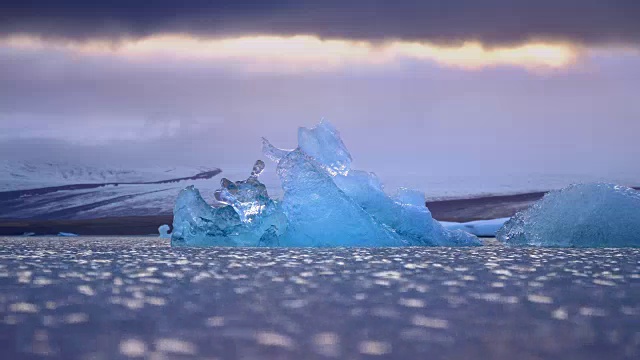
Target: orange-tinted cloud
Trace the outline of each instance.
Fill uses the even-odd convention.
[[[512,66],[530,69],[549,69],[566,67],[577,59],[579,52],[577,47],[561,43],[532,42],[519,45],[487,48],[478,42],[470,41],[458,45],[446,46],[423,42],[390,41],[378,42],[341,40],[324,40],[314,36],[304,35],[287,37],[271,36],[258,36],[231,38],[202,38],[179,34],[166,34],[116,42],[100,40],[80,41],[52,41],[30,36],[13,36],[0,39],[0,46],[15,48],[65,51],[84,56],[113,56],[134,61],[169,61],[202,62],[238,66],[243,70],[265,72],[328,71],[351,65],[375,67],[408,60],[433,62],[443,66],[467,69],[477,69],[494,66]]]

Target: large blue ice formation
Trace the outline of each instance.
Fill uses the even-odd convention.
[[[591,247],[615,247],[640,246],[640,192],[626,187],[608,184],[581,184],[570,186],[562,190],[551,192],[529,208],[515,215],[497,232],[497,238],[508,245],[521,246]]]
[[[405,245],[426,246],[466,246],[481,245],[476,237],[462,230],[449,231],[433,218],[425,205],[424,193],[401,188],[393,198],[387,195],[375,174],[351,169],[352,158],[335,127],[324,121],[312,129],[300,128],[298,132],[298,148],[291,150],[277,149],[263,138],[263,154],[277,164],[277,171],[284,193],[283,199],[279,202],[268,197],[266,187],[257,179],[265,165],[258,159],[248,180],[233,182],[222,178],[220,189],[214,194],[221,207],[212,207],[205,202],[195,188],[189,187],[181,191],[175,206],[172,245],[213,246],[401,246]]]

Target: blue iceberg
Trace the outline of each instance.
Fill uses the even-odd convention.
[[[158,229],[159,234],[159,238],[162,238],[167,239],[171,237],[170,233],[169,235],[170,227],[170,226],[166,224],[162,224]]]
[[[57,236],[62,237],[75,237],[79,236],[78,234],[66,232],[59,232],[57,235]]]
[[[171,234],[171,244],[177,246],[279,246],[279,238],[287,228],[287,220],[281,208],[279,203],[269,198],[265,186],[258,179],[260,164],[264,165],[263,161],[257,161],[250,176],[247,180],[232,182],[225,178],[221,179],[221,187],[214,195],[219,202],[218,207],[214,207],[206,203],[198,191],[193,185],[182,190],[177,197],[174,209],[173,230]]]
[[[570,186],[562,190],[551,192],[529,208],[515,215],[497,232],[497,239],[508,245],[519,246],[587,247],[619,247],[640,246],[640,192],[627,187],[609,184],[581,184]]]
[[[179,195],[174,210],[174,230],[172,234],[172,245],[205,246],[455,246],[475,246],[481,244],[477,237],[461,230],[449,231],[433,218],[425,205],[424,193],[401,188],[393,198],[385,193],[382,184],[375,174],[351,169],[352,159],[337,130],[327,122],[323,121],[313,128],[300,128],[298,132],[298,147],[293,150],[278,149],[263,138],[263,154],[277,164],[277,171],[284,194],[282,200],[270,199],[265,186],[258,179],[265,165],[261,160],[257,161],[248,179],[235,182],[225,179],[221,179],[221,188],[214,193],[218,203],[215,207],[207,204],[194,187],[185,188]]]

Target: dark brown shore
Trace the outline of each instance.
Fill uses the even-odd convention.
[[[483,220],[494,219],[513,216],[516,212],[524,209],[543,197],[547,193],[543,192],[528,193],[511,195],[489,196],[466,199],[462,199],[442,200],[429,202],[425,203],[432,213],[433,217],[441,221],[464,222],[478,220]]]
[[[465,199],[457,199],[427,202],[427,206],[432,213],[433,217],[441,221],[464,222],[478,220],[484,220],[501,218],[513,216],[518,211],[525,209],[544,196],[547,192],[532,192],[512,195],[501,195],[489,196]],[[639,191],[640,187],[633,187]]]
[[[65,232],[86,235],[153,235],[158,234],[158,227],[163,224],[172,224],[172,215],[117,217],[90,219],[49,220],[31,219],[0,219],[0,235],[21,235],[25,233],[34,233],[38,235],[50,235]],[[544,196],[545,192],[528,193],[511,195],[491,196],[463,199],[442,200],[427,202],[427,205],[435,219],[442,221],[465,222],[469,221],[500,218],[513,216],[517,211],[524,209]]]
[[[163,224],[172,224],[172,215],[161,215],[159,216],[110,217],[108,218],[86,219],[42,220],[38,219],[0,219],[0,235],[21,235],[25,233],[34,233],[37,235],[53,235],[63,232],[85,235],[157,235],[159,226]]]

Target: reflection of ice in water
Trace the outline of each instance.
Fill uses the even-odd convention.
[[[315,246],[388,246],[411,245],[478,245],[480,241],[474,236],[462,231],[448,231],[432,218],[430,212],[424,205],[424,193],[403,189],[393,198],[387,195],[375,174],[351,169],[351,157],[334,126],[324,121],[312,129],[300,128],[298,134],[298,148],[294,150],[276,149],[264,138],[262,147],[266,157],[275,161],[283,192],[282,201],[276,201],[268,195],[266,186],[258,179],[266,166],[261,160],[257,160],[248,179],[234,182],[224,178],[219,189],[215,193],[215,197],[222,207],[214,208],[206,204],[195,188],[187,188],[179,195],[174,212],[174,230],[172,240],[173,245],[210,245],[251,246],[262,245]]]

